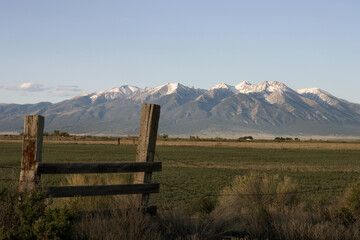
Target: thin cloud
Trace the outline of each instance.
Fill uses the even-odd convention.
[[[82,90],[78,87],[80,86],[72,85],[59,85],[61,86],[57,86],[56,91],[64,91],[77,92],[81,92]]]
[[[18,86],[10,86],[5,89],[17,91],[33,92],[37,92],[44,91],[48,90],[48,88],[45,88],[43,85],[35,83],[27,82],[22,84]]]
[[[73,85],[61,85],[56,87],[55,91],[52,92],[53,95],[60,97],[65,97],[79,95],[82,91],[79,86]]]

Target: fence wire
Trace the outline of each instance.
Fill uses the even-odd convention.
[[[20,167],[12,166],[0,166],[0,169],[20,169]]]

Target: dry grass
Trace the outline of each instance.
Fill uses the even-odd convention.
[[[250,175],[244,176],[236,176],[231,185],[224,188],[219,199],[219,208],[223,211],[227,211],[231,214],[237,214],[237,211],[241,211],[244,209],[260,212],[270,207],[280,207],[287,206],[294,203],[296,199],[297,184],[293,182],[290,178],[286,176],[282,179],[277,175],[260,174],[252,173]]]
[[[110,217],[102,215],[88,216],[84,218],[80,221],[75,224],[74,227],[75,230],[74,239],[108,239],[106,240],[119,239],[139,240],[146,239],[163,239],[159,230],[156,222],[149,216],[147,216],[136,210],[132,209],[127,211],[117,212],[119,211],[113,211]]]
[[[97,216],[90,216],[75,224],[75,239],[82,239],[190,239],[196,240],[205,239],[223,239],[227,236],[233,239],[313,239],[317,240],[334,239],[360,239],[359,222],[352,217],[358,208],[350,209],[344,208],[351,203],[360,202],[360,199],[349,198],[349,196],[358,196],[360,191],[356,184],[350,188],[348,193],[342,200],[329,205],[318,203],[312,204],[298,203],[295,194],[284,194],[296,192],[297,184],[287,177],[281,178],[275,175],[267,175],[251,174],[247,176],[236,177],[231,185],[224,189],[214,210],[204,214],[186,211],[181,207],[161,212],[155,217],[145,216],[137,210],[119,213],[115,211],[111,217]]]
[[[351,187],[344,199],[329,205],[325,205],[321,203],[317,203],[310,205],[303,203],[297,203],[295,194],[282,194],[296,192],[296,184],[289,178],[280,179],[278,176],[261,175],[252,175],[235,178],[231,186],[225,188],[222,192],[223,196],[219,198],[219,203],[212,214],[222,215],[224,219],[230,220],[237,225],[237,232],[242,233],[242,237],[247,237],[247,239],[316,239],[320,240],[331,239],[360,239],[359,222],[354,220],[354,216],[357,212],[358,208],[345,208],[351,203],[357,203],[359,207],[360,184]],[[353,195],[353,199],[348,197]]]
[[[53,207],[57,207],[65,205],[65,204],[74,206],[76,210],[83,211],[87,211],[101,209],[116,209],[125,208],[129,206],[132,202],[132,196],[124,195],[113,195],[109,196],[82,197],[49,199]],[[131,174],[73,174],[71,175],[66,175],[65,182],[61,185],[68,186],[100,185],[127,184],[132,181]]]
[[[244,209],[237,216],[235,220],[239,223],[239,230],[242,230],[243,234],[251,239],[313,239],[317,240],[336,239],[360,239],[359,224],[355,223],[349,225],[345,224],[334,217],[332,210],[320,205],[313,206],[301,205],[294,207],[284,207],[280,208],[276,207],[269,207],[266,212],[262,212],[261,214],[252,212],[248,210]]]
[[[195,217],[191,214],[184,211],[184,209],[175,209],[161,213],[156,217],[147,216],[137,210],[132,200],[132,196],[108,196],[106,197],[83,197],[68,199],[64,200],[69,201],[79,210],[89,210],[102,208],[125,209],[121,211],[112,211],[110,216],[98,214],[86,216],[74,225],[75,232],[74,239],[160,239],[217,239],[229,230],[229,223],[213,216],[204,218]],[[119,180],[119,176],[106,174],[99,175],[97,174],[91,174],[87,175],[68,175],[66,178],[66,185],[91,185],[127,183],[128,179]]]

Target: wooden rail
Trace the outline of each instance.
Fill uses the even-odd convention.
[[[162,162],[123,162],[121,163],[39,163],[37,171],[40,174],[77,174],[100,173],[115,173],[138,172],[158,172],[162,170]]]
[[[128,194],[159,193],[159,184],[155,183],[150,184],[132,184],[110,185],[86,186],[65,186],[47,187],[43,187],[48,197],[56,198],[63,197],[87,196],[98,196],[113,195]]]

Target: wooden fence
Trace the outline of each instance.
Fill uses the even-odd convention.
[[[126,194],[135,194],[135,202],[140,207],[148,206],[149,197],[149,193],[159,193],[159,183],[151,183],[152,172],[157,172],[162,170],[162,162],[154,162],[155,149],[160,111],[160,106],[153,104],[143,104],[141,116],[139,138],[136,155],[136,162],[102,163],[46,163],[42,162],[42,157],[43,133],[45,118],[39,115],[26,116],[24,122],[24,130],[19,188],[19,192],[24,193],[28,193],[40,188],[44,190],[47,196],[55,198],[60,197],[87,196],[96,196]],[[41,186],[41,174],[74,174],[97,173],[124,173],[126,172],[134,172],[134,180],[133,184],[110,185],[86,186],[55,186],[51,187]]]

